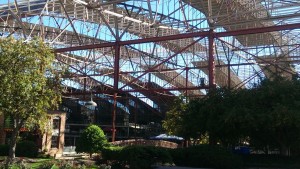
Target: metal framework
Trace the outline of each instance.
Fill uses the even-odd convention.
[[[145,103],[163,116],[168,107],[175,96],[182,95],[187,98],[202,97],[208,90],[219,86],[231,88],[247,88],[265,78],[272,78],[275,73],[290,79],[299,74],[300,34],[300,2],[296,0],[154,0],[12,0],[1,0],[0,5],[0,35],[4,38],[11,36],[22,38],[27,41],[36,36],[43,38],[45,42],[52,46],[55,50],[58,69],[62,71],[66,90],[65,96],[79,98],[83,100],[90,99],[84,95],[91,92],[96,100],[104,99],[103,94],[113,101],[112,124],[112,140],[115,140],[115,127],[118,102],[124,97]]]

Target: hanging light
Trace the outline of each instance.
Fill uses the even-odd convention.
[[[92,93],[91,95],[91,100],[86,102],[85,105],[86,107],[91,108],[97,107],[97,103],[92,100]]]
[[[97,105],[97,103],[92,100],[87,102],[86,101],[85,106],[86,106],[89,107],[87,106],[96,107]]]

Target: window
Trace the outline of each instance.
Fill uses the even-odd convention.
[[[53,124],[52,129],[55,129],[53,130],[58,129],[59,131],[60,127],[60,117],[57,117],[57,116],[53,118]]]
[[[57,136],[52,136],[51,141],[51,148],[58,148],[59,144],[58,145],[59,141],[59,137]]]
[[[58,148],[59,146],[59,142],[60,128],[60,124],[61,118],[57,116],[53,118],[52,127],[52,133],[51,144],[51,148]]]

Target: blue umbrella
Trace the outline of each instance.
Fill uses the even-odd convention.
[[[184,140],[182,137],[179,137],[174,135],[160,134],[160,135],[152,137],[150,137],[150,139],[154,139],[169,140],[181,140],[179,141]]]

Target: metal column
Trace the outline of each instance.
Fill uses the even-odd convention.
[[[209,56],[208,60],[209,64],[208,62],[209,68],[209,87],[210,89],[215,88],[216,84],[215,86],[215,67],[214,50],[214,33],[213,29],[210,29],[209,34],[208,41],[209,39],[209,47],[208,52]]]

